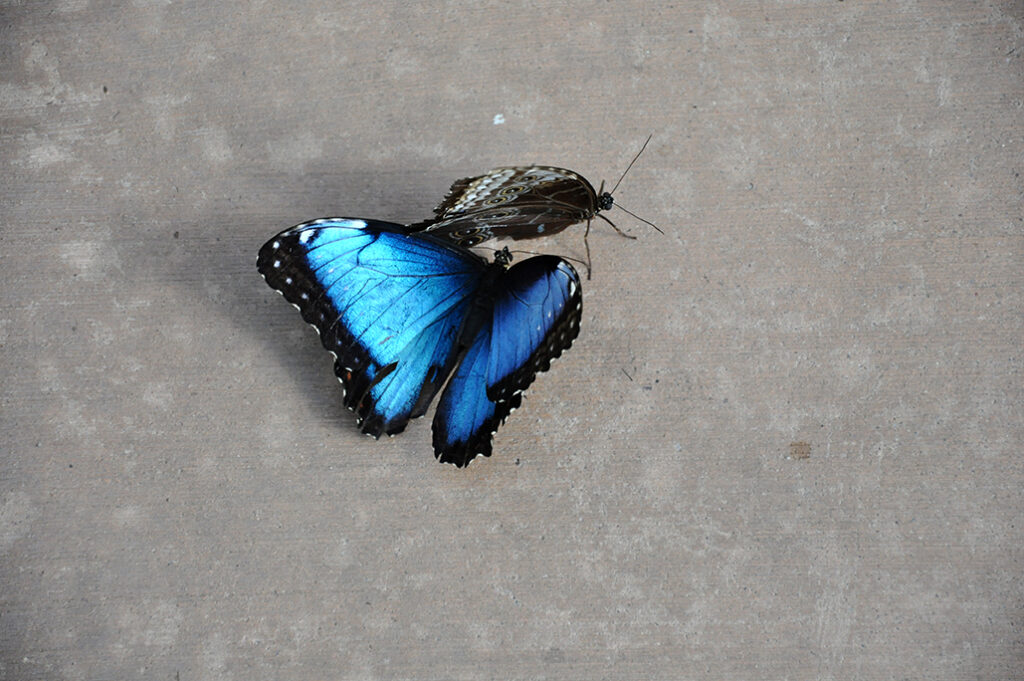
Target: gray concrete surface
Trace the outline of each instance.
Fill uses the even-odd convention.
[[[0,5],[2,468],[0,479],[0,679],[1024,679],[1022,332],[1024,108],[1024,6],[1018,1],[587,3],[231,3],[58,1]],[[316,336],[255,273],[256,249],[275,232],[304,219],[336,214],[406,221],[424,218],[454,178],[504,164],[547,162],[613,181],[648,134],[655,138],[615,197],[664,229],[664,237],[617,210],[610,216],[640,238],[632,242],[595,223],[582,334],[497,435],[494,457],[462,471],[433,462],[428,421],[385,443],[359,436]],[[580,257],[582,229],[535,247]]]

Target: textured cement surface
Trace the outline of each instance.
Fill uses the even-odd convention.
[[[0,679],[1024,679],[1022,340],[1024,105],[1024,5],[1018,1],[587,3],[335,3],[220,3],[59,1],[0,4],[0,269],[1,273]],[[630,242],[595,222],[582,333],[572,349],[540,378],[496,438],[495,457],[460,470],[434,463],[426,419],[389,442],[359,436],[316,336],[255,273],[256,249],[275,232],[307,218],[343,214],[410,222],[425,217],[453,179],[504,164],[551,163],[613,182],[649,133],[655,139],[615,195],[622,204],[664,228],[664,237],[617,210],[610,216],[640,238]],[[582,228],[534,247],[582,256]]]

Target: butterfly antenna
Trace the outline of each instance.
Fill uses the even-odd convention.
[[[519,249],[515,249],[510,251],[510,253],[515,254],[522,254],[534,256],[542,254],[536,251],[532,251]]]
[[[577,258],[565,255],[561,255],[557,257],[576,263],[588,269],[588,279],[590,278],[589,273],[589,265],[584,260]]]
[[[589,264],[584,260],[566,255],[559,255],[560,258],[577,263],[588,269],[588,280],[589,278]],[[517,249],[515,250],[510,250],[510,253],[515,254],[524,254],[536,256],[539,255],[543,255],[542,252]]]
[[[658,226],[651,222],[639,216],[625,208],[620,203],[616,203],[616,206],[638,220],[654,228],[655,230],[664,235],[665,234]]]
[[[638,153],[634,157],[610,192],[610,194],[614,194],[622,180],[626,175],[636,161],[646,148],[646,147],[654,135],[649,135],[649,136]]]

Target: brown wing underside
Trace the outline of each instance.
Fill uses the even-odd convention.
[[[435,218],[408,226],[409,231],[426,231],[463,246],[472,246],[492,238],[526,239],[555,234],[574,224],[591,219],[598,211],[598,198],[592,186],[585,178],[570,170],[545,166],[497,168],[484,175],[457,180],[451,187],[446,197],[435,209]]]

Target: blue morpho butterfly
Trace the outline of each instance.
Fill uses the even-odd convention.
[[[453,183],[446,197],[435,209],[433,218],[406,226],[410,232],[426,232],[464,247],[471,247],[493,238],[529,239],[553,235],[576,223],[587,221],[587,232],[584,237],[589,271],[589,245],[586,241],[590,222],[595,216],[606,220],[622,237],[635,238],[624,233],[599,211],[609,210],[614,204],[612,193],[646,147],[650,136],[611,191],[595,190],[588,180],[575,171],[551,166],[529,166],[496,168],[481,176],[460,179]]]
[[[335,372],[344,387],[344,404],[357,414],[362,431],[376,438],[401,432],[411,418],[422,416],[437,393],[444,387],[433,421],[434,455],[441,461],[465,467],[476,455],[490,456],[492,435],[510,412],[521,404],[521,394],[578,336],[582,305],[580,278],[569,262],[551,255],[531,257],[510,267],[511,257],[506,248],[490,263],[473,252],[429,235],[410,235],[401,224],[350,218],[326,218],[304,223],[279,233],[261,248],[256,266],[269,285],[284,295],[319,332],[322,344],[335,356]]]

